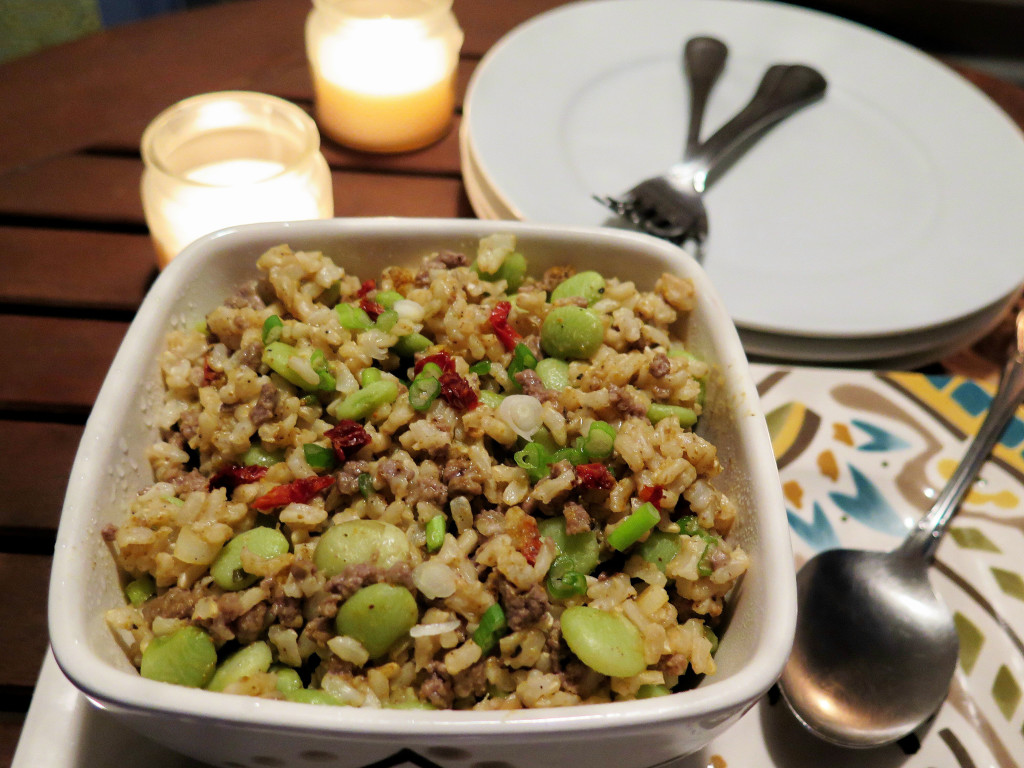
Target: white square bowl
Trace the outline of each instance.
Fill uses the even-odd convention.
[[[49,598],[50,636],[55,657],[67,677],[94,702],[145,735],[177,751],[218,766],[337,766],[348,768],[418,756],[449,768],[536,768],[574,764],[597,768],[641,768],[694,752],[728,728],[775,682],[787,657],[793,636],[796,610],[793,564],[783,499],[766,425],[735,328],[701,267],[676,246],[642,235],[618,231],[468,220],[337,219],[224,229],[197,242],[171,263],[152,287],[121,345],[89,418],[73,468],[58,533]],[[199,321],[245,280],[256,276],[255,259],[268,248],[284,242],[296,249],[322,250],[356,276],[376,275],[387,264],[411,264],[430,251],[448,249],[474,253],[479,238],[495,232],[512,232],[535,274],[557,263],[632,280],[648,290],[664,270],[694,280],[699,303],[686,322],[687,347],[713,366],[706,410],[697,430],[717,446],[724,471],[715,483],[738,503],[740,515],[731,537],[748,551],[752,565],[729,600],[729,622],[716,657],[718,672],[691,690],[648,700],[517,711],[429,711],[323,707],[215,693],[143,679],[131,666],[103,621],[104,611],[124,603],[115,564],[99,533],[107,523],[120,523],[129,498],[153,481],[144,451],[158,436],[150,417],[162,399],[157,360],[167,330]]]

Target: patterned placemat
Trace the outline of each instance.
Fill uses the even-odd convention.
[[[881,550],[893,549],[926,510],[961,458],[969,438],[977,430],[991,400],[991,386],[962,376],[754,366],[753,371],[769,426],[782,481],[797,566],[819,551],[839,546]],[[1016,767],[1024,755],[1024,422],[1022,409],[1008,427],[938,550],[932,583],[954,613],[961,644],[960,660],[950,696],[936,717],[899,745],[863,753],[834,750],[800,737],[772,750],[773,727],[790,734],[781,716],[760,717],[762,736],[775,765],[803,765],[809,754],[842,765],[973,766]],[[784,709],[784,704],[760,703],[759,708]],[[742,764],[728,760],[729,744],[720,745],[729,765]]]

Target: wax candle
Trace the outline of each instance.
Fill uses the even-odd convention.
[[[319,134],[313,120],[295,105],[276,97],[246,92],[221,92],[189,98],[167,109],[152,122],[143,135],[142,152],[145,165],[141,188],[145,214],[161,268],[194,239],[223,227],[247,223],[325,218],[333,216],[333,195],[329,168],[319,149]]]
[[[306,26],[306,44],[314,87],[317,119],[323,132],[340,143],[364,151],[388,153],[408,151],[423,147],[443,137],[451,122],[455,103],[455,74],[463,35],[451,10],[451,0],[316,0]]]

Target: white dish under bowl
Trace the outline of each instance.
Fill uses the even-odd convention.
[[[71,476],[57,540],[49,600],[50,633],[54,655],[67,677],[99,706],[139,732],[172,749],[218,766],[363,766],[401,754],[448,766],[522,768],[582,764],[595,768],[641,768],[696,751],[732,725],[775,682],[789,652],[796,614],[793,564],[783,499],[766,426],[736,331],[702,269],[672,246],[643,235],[605,230],[463,220],[339,219],[242,227],[221,231],[199,241],[171,263],[152,287],[117,354],[87,424]],[[267,248],[285,242],[297,249],[322,250],[356,275],[374,275],[388,263],[411,263],[426,253],[444,248],[474,253],[479,238],[497,231],[514,233],[535,274],[554,264],[571,264],[631,279],[648,288],[663,270],[693,279],[700,299],[687,324],[688,347],[709,362],[715,372],[700,430],[717,446],[725,469],[717,484],[737,501],[742,515],[732,535],[749,552],[752,565],[730,602],[730,619],[716,657],[718,672],[693,690],[653,699],[552,709],[495,712],[391,710],[325,707],[215,693],[143,679],[131,666],[103,622],[104,611],[124,603],[115,567],[99,532],[106,524],[119,522],[127,499],[153,481],[144,452],[157,435],[149,419],[160,399],[157,359],[167,330],[198,321],[244,280],[255,276],[255,259]]]

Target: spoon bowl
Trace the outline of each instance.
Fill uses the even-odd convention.
[[[798,575],[798,619],[793,653],[780,681],[784,696],[799,720],[825,740],[847,747],[871,747],[900,739],[933,714],[944,700],[958,657],[958,638],[951,614],[930,587],[925,566],[918,560],[893,554],[850,550],[830,550],[808,561]]]
[[[888,553],[838,549],[820,553],[808,561],[797,574],[798,614],[793,648],[779,681],[781,693],[798,720],[818,736],[841,746],[863,748],[880,746],[901,739],[933,714],[945,699],[958,660],[959,640],[951,613],[931,589],[927,570],[943,533],[1024,395],[1024,311],[1017,318],[1017,349],[1007,362],[986,417],[961,462],[927,514],[896,550]]]

